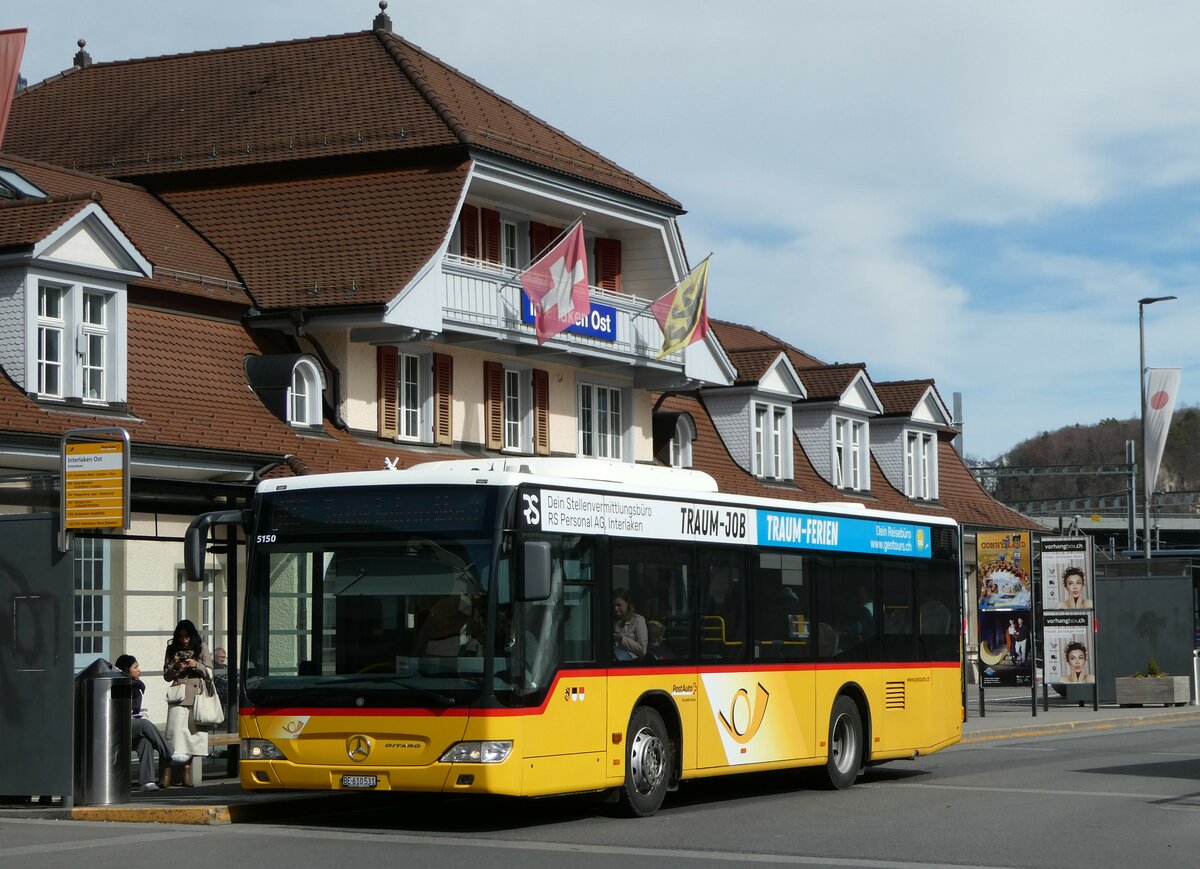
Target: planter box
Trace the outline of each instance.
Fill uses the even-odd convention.
[[[1116,695],[1116,702],[1121,706],[1166,705],[1187,705],[1190,701],[1190,679],[1186,676],[1167,676],[1155,678],[1117,677],[1115,681]]]

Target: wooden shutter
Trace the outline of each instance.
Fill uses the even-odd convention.
[[[395,438],[398,434],[398,407],[397,384],[398,350],[393,346],[379,346],[377,350],[377,385],[378,433],[380,437]]]
[[[474,205],[464,204],[461,211],[460,220],[461,232],[460,236],[461,242],[461,257],[471,259],[478,259],[480,255],[478,208]]]
[[[531,261],[545,252],[545,248],[554,240],[558,233],[556,229],[541,223],[530,222],[530,251]]]
[[[532,373],[532,384],[534,419],[534,452],[538,455],[546,456],[550,455],[549,434],[549,383],[548,372],[540,369],[534,369]]]
[[[482,259],[498,265],[501,261],[501,224],[499,212],[491,209],[481,209],[482,239]]]
[[[595,252],[596,274],[594,282],[596,287],[616,292],[620,292],[622,288],[621,265],[621,242],[615,239],[595,238]]]
[[[484,361],[484,403],[485,445],[487,449],[500,450],[504,446],[503,431],[504,369],[500,363],[492,361]]]
[[[439,445],[452,445],[453,441],[452,414],[453,400],[453,357],[446,354],[434,353],[433,358],[434,398],[434,442]]]

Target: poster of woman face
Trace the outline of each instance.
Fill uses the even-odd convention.
[[[1093,634],[1091,612],[1071,613],[1058,611],[1044,613],[1045,671],[1046,682],[1051,684],[1094,683]]]
[[[1041,541],[1042,552],[1041,563],[1043,606],[1045,610],[1089,609],[1093,608],[1092,583],[1092,552],[1089,538],[1083,537],[1066,538],[1046,538]]]

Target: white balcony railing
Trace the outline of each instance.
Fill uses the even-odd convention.
[[[511,339],[535,339],[534,325],[523,322],[521,308],[523,297],[516,270],[493,264],[447,254],[443,260],[443,319],[447,326],[452,324],[482,333],[493,333]],[[591,286],[590,295],[598,319],[610,314],[613,318],[611,338],[564,331],[547,343],[595,350],[600,354],[630,361],[649,362],[665,369],[682,370],[683,353],[672,353],[660,361],[656,360],[663,338],[663,333],[644,299]]]

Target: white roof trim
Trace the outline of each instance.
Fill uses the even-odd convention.
[[[37,259],[45,256],[84,224],[88,223],[100,230],[115,254],[124,256],[131,265],[132,269],[100,269],[115,275],[130,277],[150,277],[153,273],[153,265],[137,249],[132,242],[116,225],[98,203],[92,202],[86,206],[34,245],[32,256]],[[69,266],[70,262],[51,259],[46,262],[55,262],[60,266]],[[80,263],[81,267],[92,270],[97,268],[94,264]]]

